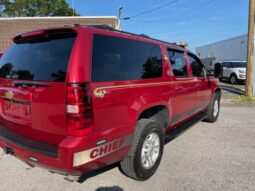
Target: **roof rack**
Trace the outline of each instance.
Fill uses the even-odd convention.
[[[76,24],[65,24],[64,27],[68,27],[77,26],[75,27],[79,26],[83,26],[78,23],[74,23]]]
[[[91,27],[99,29],[107,30],[116,31],[114,30],[119,31],[117,30],[112,27],[108,25],[86,25],[84,26]]]
[[[184,48],[189,45],[187,44],[189,43],[184,42],[180,42],[172,43],[161,40],[155,39],[156,38],[151,38],[151,37],[145,34],[135,34],[130,32],[118,30],[108,25],[86,25],[74,24],[73,26],[81,26],[94,28],[99,29],[112,31],[119,32],[121,33],[130,35],[138,37],[142,37],[147,39],[154,40],[160,42],[162,42],[168,44],[175,44],[177,46]],[[67,26],[71,26],[73,25],[64,25]]]

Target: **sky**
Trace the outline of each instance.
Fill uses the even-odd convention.
[[[190,50],[195,51],[196,47],[212,43],[218,41],[246,34],[248,29],[248,12],[249,0],[108,0],[67,0],[71,7],[73,6],[73,1],[77,12],[84,16],[117,16],[118,12],[118,8],[121,4],[123,8],[122,13],[122,18],[126,17],[130,17],[130,20],[121,20],[122,29],[126,31],[141,34],[145,34],[155,38],[170,42],[176,42],[183,41],[188,42]],[[160,6],[163,7],[151,12],[134,17],[131,17],[143,12],[159,7]]]

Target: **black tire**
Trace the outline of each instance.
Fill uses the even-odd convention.
[[[230,83],[234,85],[235,84],[237,84],[237,76],[234,74],[233,73],[230,77]]]
[[[137,124],[136,127],[136,131],[134,137],[133,143],[130,149],[128,154],[123,161],[120,162],[120,167],[122,172],[127,176],[139,181],[143,181],[146,180],[152,176],[156,171],[160,163],[162,157],[164,145],[164,132],[163,130],[157,122],[151,119],[140,119]],[[147,169],[142,165],[142,158],[141,160],[142,149],[144,142],[149,134],[154,133],[159,136],[159,153],[157,158],[155,162],[151,168]]]
[[[217,91],[214,95],[213,100],[211,102],[209,107],[207,111],[207,118],[204,119],[204,121],[212,123],[216,122],[218,118],[220,109],[220,93],[218,92]],[[215,107],[213,106],[217,103],[215,103],[217,100],[218,106],[218,111],[216,116],[214,112],[215,111]]]

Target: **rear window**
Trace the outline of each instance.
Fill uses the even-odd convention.
[[[94,35],[93,46],[92,71],[92,81],[95,82],[113,81],[128,80],[134,80],[154,78],[160,78],[162,75],[162,60],[160,47],[158,45],[127,39],[101,35]]]
[[[23,43],[19,44],[15,43],[3,56],[0,61],[0,78],[5,78],[25,80],[53,81],[64,82],[65,80],[67,68],[72,48],[74,43],[75,37],[71,36],[71,37],[52,38],[50,39]]]

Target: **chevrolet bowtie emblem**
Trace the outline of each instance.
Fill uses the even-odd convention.
[[[8,91],[6,92],[4,97],[7,99],[13,99],[14,95],[15,94],[11,91]]]

